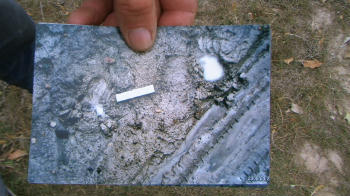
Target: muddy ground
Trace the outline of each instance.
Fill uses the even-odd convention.
[[[271,115],[271,184],[266,188],[208,187],[152,187],[76,186],[33,185],[27,183],[27,172],[28,156],[24,155],[29,151],[29,142],[31,119],[31,95],[26,91],[2,82],[0,86],[0,172],[10,189],[19,195],[206,195],[230,195],[235,194],[248,195],[346,195],[350,190],[350,169],[349,165],[350,153],[350,67],[350,0],[321,0],[263,1],[223,0],[219,1],[211,0],[201,0],[195,25],[264,24],[271,24],[272,30]],[[66,0],[19,0],[20,4],[26,9],[36,22],[55,22],[64,23],[69,13],[79,5],[80,1]],[[313,68],[303,67],[310,64],[319,67]],[[23,155],[13,160],[14,155]]]

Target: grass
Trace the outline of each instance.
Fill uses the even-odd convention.
[[[320,1],[296,0],[287,1],[277,0],[265,1],[201,0],[195,25],[220,25],[261,23],[266,24],[271,24],[272,34],[271,131],[271,184],[265,188],[219,187],[169,187],[103,186],[53,185],[40,185],[28,184],[26,180],[28,157],[17,161],[0,160],[0,172],[8,186],[19,195],[234,195],[310,195],[323,183],[318,175],[308,172],[304,166],[296,164],[294,160],[297,153],[306,141],[316,144],[323,149],[332,149],[339,152],[345,164],[350,161],[350,127],[345,121],[340,113],[341,107],[340,103],[347,98],[347,94],[341,88],[338,82],[331,77],[330,67],[342,63],[329,57],[327,49],[339,29],[345,31],[350,27],[350,2],[343,0],[329,0],[324,3]],[[31,103],[30,95],[23,90],[0,83],[0,141],[5,141],[5,144],[0,144],[0,156],[9,148],[29,150]],[[20,4],[28,11],[35,21],[46,22],[64,22],[68,16],[67,12],[74,10],[81,1],[68,0],[64,1],[54,0],[19,0]],[[313,10],[322,7],[329,10],[335,16],[330,28],[318,31],[311,28]],[[344,164],[344,174],[335,174],[341,183],[336,189],[338,195],[345,195],[350,192],[349,179],[350,169],[348,165]],[[303,67],[300,61],[305,59],[317,59],[325,63],[319,69],[308,69]],[[291,112],[287,112],[293,102],[304,108],[304,114],[295,114]],[[296,60],[288,65],[283,60],[292,57]],[[329,104],[336,109],[336,113],[329,110]],[[331,120],[330,116],[334,116],[335,120]],[[57,2],[66,2],[63,5]],[[340,20],[339,15],[344,17]]]

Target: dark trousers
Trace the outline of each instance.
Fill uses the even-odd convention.
[[[34,58],[35,36],[35,24],[20,6],[13,0],[0,0],[0,79],[12,84],[25,88],[32,92],[33,86],[33,70]],[[5,196],[10,195],[0,176],[0,196]]]
[[[33,86],[33,70],[34,58],[35,36],[35,24],[20,6],[20,5],[13,0],[0,0],[0,79],[12,84],[25,88],[32,92]]]

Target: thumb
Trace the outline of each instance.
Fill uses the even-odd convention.
[[[156,32],[157,24],[160,13],[159,3],[158,0],[115,0],[114,4],[117,16],[118,23],[121,29],[124,38],[127,43],[133,50],[138,51],[144,51],[152,47],[156,36]]]

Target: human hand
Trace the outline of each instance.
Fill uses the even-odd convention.
[[[194,21],[195,16],[197,9],[197,0],[86,0],[81,6],[81,7],[72,13],[67,22],[71,24],[94,25],[119,26],[126,42],[134,51],[144,51],[152,47],[155,39],[157,26],[170,26],[191,25]]]

